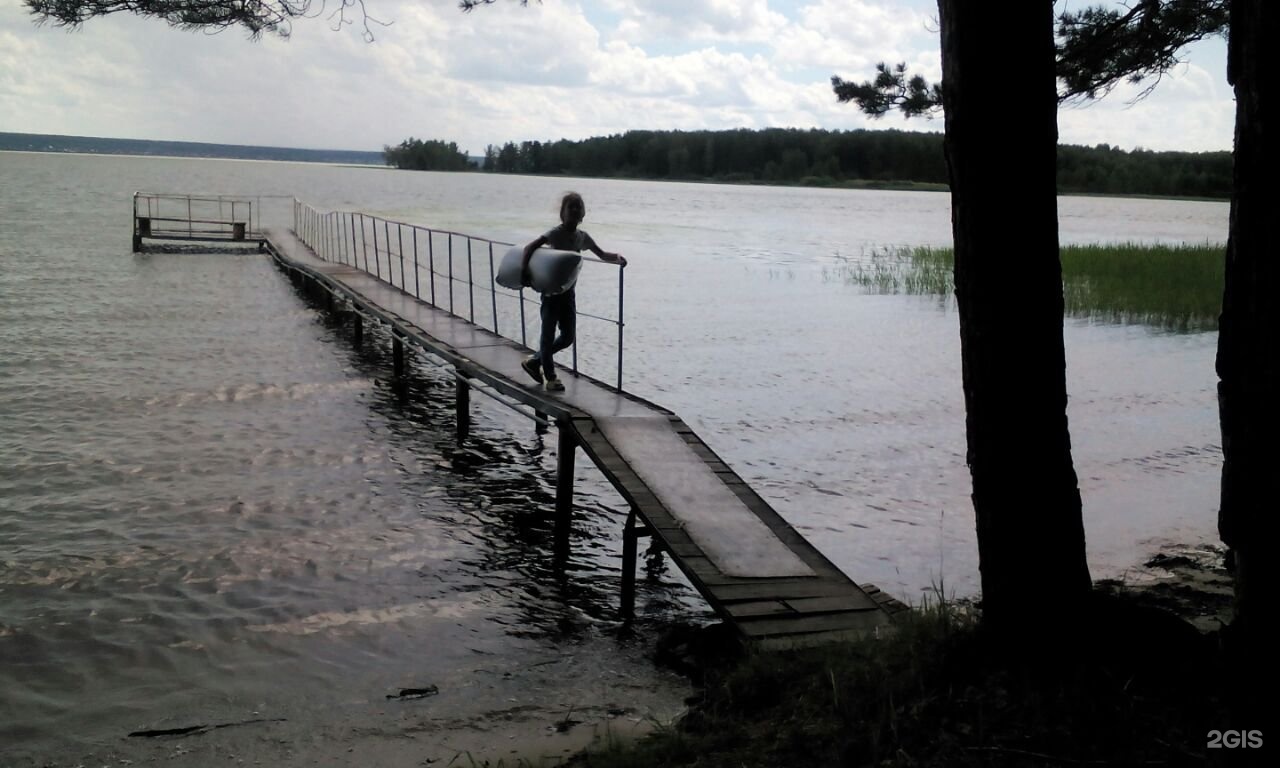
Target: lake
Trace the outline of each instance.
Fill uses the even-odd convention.
[[[886,246],[949,244],[949,196],[941,194],[427,173],[289,163],[0,152],[0,764],[31,765],[184,757],[184,764],[223,764],[234,754],[273,763],[397,764],[519,749],[553,755],[602,722],[619,731],[676,715],[690,684],[651,661],[658,639],[673,628],[715,619],[670,563],[650,558],[638,582],[636,627],[624,632],[616,619],[624,502],[588,463],[580,460],[573,559],[563,572],[551,562],[554,438],[537,434],[529,421],[481,397],[473,400],[472,440],[455,445],[451,377],[419,363],[406,401],[389,386],[390,352],[385,344],[353,345],[349,330],[324,319],[261,254],[130,253],[130,195],[135,191],[239,194],[272,198],[278,222],[292,194],[321,209],[349,210],[511,242],[526,242],[556,223],[558,197],[573,188],[587,200],[586,228],[602,246],[627,255],[625,387],[678,413],[764,497],[848,575],[915,602],[933,590],[972,595],[979,584],[965,447],[957,314],[951,300],[871,294],[841,278],[842,268]],[[1094,579],[1137,574],[1154,552],[1215,541],[1221,453],[1216,411],[1215,336],[1069,319],[1065,322],[1070,424]],[[1062,242],[1225,242],[1226,203],[1066,197],[1059,202]],[[600,340],[614,331],[580,322],[583,366],[612,381]],[[125,739],[130,731],[256,721],[179,740]],[[609,314],[613,288],[584,279],[579,308]],[[433,686],[439,693],[419,699],[386,698],[402,689]]]

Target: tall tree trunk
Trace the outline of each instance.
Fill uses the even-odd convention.
[[[1219,408],[1224,457],[1219,532],[1234,559],[1236,594],[1235,617],[1230,635],[1236,646],[1232,657],[1241,664],[1235,679],[1248,685],[1255,696],[1273,697],[1275,642],[1274,621],[1265,617],[1276,598],[1278,568],[1267,563],[1275,555],[1277,494],[1275,482],[1277,443],[1280,438],[1280,304],[1273,295],[1280,282],[1273,203],[1269,201],[1274,154],[1263,133],[1263,102],[1269,102],[1271,85],[1266,48],[1277,39],[1276,9],[1263,0],[1232,0],[1228,73],[1237,97],[1233,191],[1225,269],[1225,283],[1217,359]],[[1264,665],[1272,675],[1262,675]]]
[[[1058,131],[1052,0],[997,3],[940,0],[946,152],[951,186],[956,290],[959,310],[968,453],[977,525],[984,623],[1000,632],[1045,637],[1044,631],[1071,624],[1092,586],[1085,557],[1081,499],[1071,455],[1067,420],[1061,267],[1058,250],[1055,169]]]

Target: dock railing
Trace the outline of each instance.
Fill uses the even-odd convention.
[[[241,242],[252,243],[262,241],[261,208],[260,200],[242,196],[171,194],[147,192],[135,192],[133,196],[133,245],[135,251],[141,250],[142,239]]]
[[[496,284],[498,262],[513,244],[470,235],[389,220],[363,212],[335,211],[322,212],[294,198],[294,233],[323,260],[357,268],[436,308],[530,348],[537,348],[537,326],[530,345],[529,321],[539,318],[539,301],[527,297],[525,290],[513,291]],[[623,370],[625,269],[584,254],[584,264],[601,264],[617,267],[617,317],[613,318],[579,311],[578,316],[616,327],[616,388],[622,392]],[[572,346],[572,371],[579,373],[578,344]]]

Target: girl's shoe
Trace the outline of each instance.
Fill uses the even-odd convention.
[[[520,364],[522,369],[532,378],[539,383],[543,383],[543,375],[540,364],[534,357],[531,356],[524,359]]]
[[[553,392],[562,391],[565,389],[564,385],[558,377],[545,379],[544,386],[547,391]]]

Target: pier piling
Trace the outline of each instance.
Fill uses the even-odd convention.
[[[403,342],[398,338],[393,338],[393,368],[394,376],[399,379],[404,377],[406,368],[405,363],[405,352]]]
[[[555,538],[557,556],[567,557],[569,550],[573,498],[575,453],[577,445],[572,428],[567,422],[558,422],[558,429]]]
[[[465,441],[469,434],[470,422],[470,386],[466,379],[458,377],[455,383],[455,397],[457,428],[457,439],[458,443]]]

